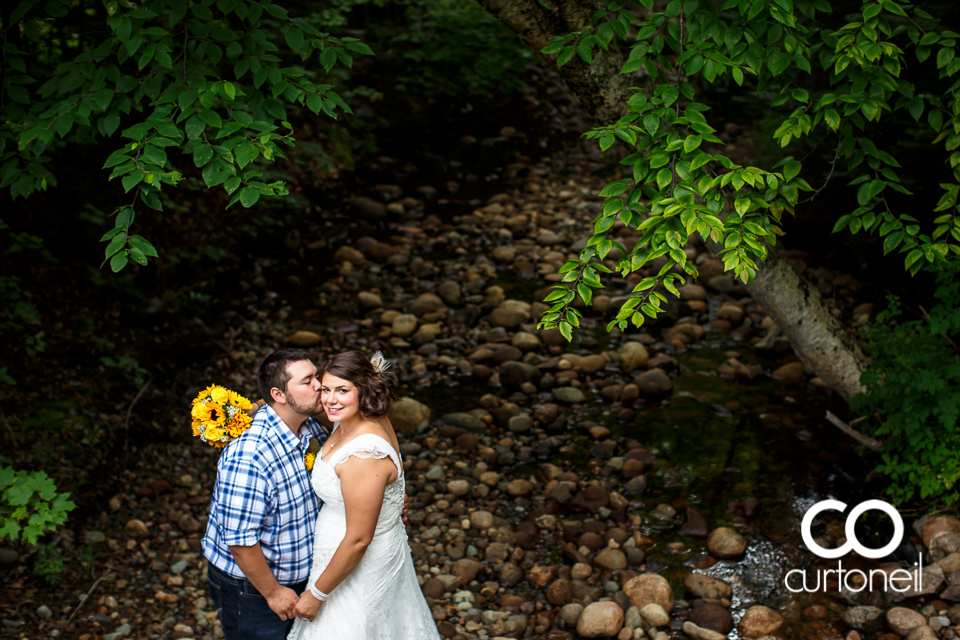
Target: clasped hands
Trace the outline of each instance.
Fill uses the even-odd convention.
[[[272,598],[268,598],[268,603],[271,609],[283,620],[298,618],[306,620],[313,621],[318,613],[323,603],[315,598],[308,589],[298,597],[294,590],[287,588],[281,588]]]
[[[316,598],[308,589],[302,593],[294,609],[294,613],[298,618],[312,622],[318,614],[321,608],[324,603]]]

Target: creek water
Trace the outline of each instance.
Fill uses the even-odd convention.
[[[807,509],[820,499],[833,498],[852,504],[879,490],[864,483],[871,466],[860,456],[854,442],[826,422],[825,411],[840,406],[836,397],[810,386],[785,387],[764,374],[751,382],[718,377],[716,368],[733,354],[745,364],[759,363],[769,373],[787,353],[757,352],[724,334],[707,334],[704,340],[672,355],[678,362],[671,396],[638,408],[634,418],[625,424],[607,410],[601,398],[593,397],[569,416],[566,433],[570,442],[553,462],[562,461],[588,475],[598,467],[589,464],[592,444],[582,423],[588,421],[610,428],[612,437],[638,441],[659,458],[648,474],[648,491],[631,503],[630,512],[644,516],[644,534],[657,542],[647,553],[648,563],[670,580],[678,597],[685,591],[681,580],[705,551],[705,542],[677,534],[687,507],[705,516],[711,528],[730,525],[750,541],[744,558],[720,561],[703,571],[734,586],[731,611],[737,620],[749,605],[759,603],[797,613],[778,634],[782,637],[813,637],[817,634],[800,622],[799,609],[811,603],[827,604],[833,619],[843,608],[818,595],[799,598],[784,587],[785,572],[810,565],[814,559],[801,541],[800,520]],[[409,193],[416,186],[430,185],[441,192],[449,179],[464,181],[456,196],[426,198],[423,214],[447,222],[476,208],[491,195],[509,188],[502,174],[509,158],[546,149],[544,135],[493,136],[477,146],[454,145],[444,165],[430,175],[400,176],[377,171],[367,175],[367,184],[393,178]],[[440,377],[400,390],[431,406],[435,416],[478,407],[480,396],[502,390],[450,369]],[[372,224],[327,223],[328,251],[313,266],[318,271],[333,271],[329,256],[341,244],[351,244],[364,235],[385,241],[402,232],[401,221]],[[355,334],[341,344],[373,342],[356,323],[351,302],[344,300],[342,309],[331,306],[324,321],[330,333],[325,347],[336,348],[341,333]],[[545,284],[540,279],[519,279],[513,271],[501,270],[489,283],[504,288],[508,298],[529,300]],[[322,282],[291,301],[293,325],[316,323],[314,299],[323,292]],[[480,253],[444,246],[420,256],[443,268],[448,261],[474,261]],[[596,352],[616,346],[605,330],[594,329],[590,343]],[[747,497],[759,501],[759,513],[751,518],[737,518]],[[661,504],[671,505],[679,514],[669,522],[657,519],[654,509]],[[358,283],[363,290],[380,287],[377,270],[363,275]],[[563,146],[580,154],[578,143],[568,135],[564,141],[551,140],[549,147]],[[532,405],[551,401],[550,392],[542,392]],[[514,472],[535,472],[534,465]]]

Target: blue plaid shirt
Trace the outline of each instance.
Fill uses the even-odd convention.
[[[316,437],[321,444],[326,440],[326,434],[315,420],[308,418],[303,425],[298,439],[270,406],[259,410],[247,431],[238,439],[225,448],[218,463],[218,474],[212,498],[208,523],[202,545],[205,557],[217,568],[238,579],[245,579],[230,550],[229,546],[251,546],[259,542],[267,562],[280,584],[288,586],[307,580],[311,564],[316,522],[322,503],[313,491],[304,460],[311,437]]]

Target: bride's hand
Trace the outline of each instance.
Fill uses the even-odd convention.
[[[299,618],[308,620],[312,622],[314,620],[323,604],[313,596],[309,590],[305,590],[300,597],[298,602],[294,610],[295,615]]]

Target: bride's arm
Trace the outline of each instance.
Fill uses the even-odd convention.
[[[329,564],[316,582],[315,587],[325,594],[330,594],[349,574],[358,564],[373,539],[387,484],[396,479],[396,467],[389,457],[381,459],[351,457],[348,461],[339,466],[339,472],[346,513],[346,533]],[[307,589],[302,595],[296,609],[296,615],[313,620],[322,605]]]

